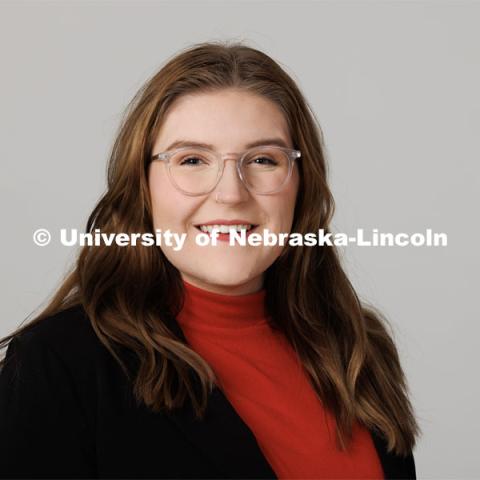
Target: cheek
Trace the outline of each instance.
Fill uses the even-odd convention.
[[[288,211],[289,224],[288,226],[290,227],[293,221],[294,212],[296,204],[298,193],[300,186],[300,176],[297,167],[295,167],[293,172],[292,179],[289,186],[287,190],[287,194],[285,200],[285,209],[287,213]]]
[[[298,189],[298,176],[295,176],[283,193],[276,201],[272,202],[270,209],[274,223],[279,225],[282,231],[289,231],[293,222],[294,211]]]
[[[160,176],[154,172],[150,174],[149,179],[150,200],[151,200],[153,218],[156,229],[161,227],[156,224],[163,222],[165,216],[165,212],[169,212],[169,203],[168,201],[169,195],[165,195],[165,186],[163,183],[161,176]]]
[[[148,181],[152,210],[154,227],[160,229],[165,230],[170,226],[179,226],[184,223],[190,213],[189,202],[185,201],[185,197],[172,186],[169,180],[164,173],[158,169],[152,169],[150,173]]]

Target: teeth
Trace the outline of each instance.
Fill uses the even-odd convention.
[[[246,224],[242,225],[238,224],[240,225],[200,225],[199,227],[201,231],[207,233],[211,233],[214,229],[219,231],[221,233],[229,233],[230,230],[242,231],[243,230],[249,230],[254,226],[251,224]]]

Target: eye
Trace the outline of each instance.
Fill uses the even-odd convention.
[[[192,157],[187,157],[181,160],[180,165],[197,165],[201,164],[198,162],[202,162],[205,163],[203,160],[197,157],[196,157],[190,156]]]
[[[261,156],[254,159],[253,158],[251,162],[248,163],[253,163],[259,165],[277,165],[277,162],[273,159],[269,157],[265,156]]]

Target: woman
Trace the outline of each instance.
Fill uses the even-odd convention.
[[[0,378],[0,475],[9,477],[156,478],[415,478],[413,451],[418,430],[397,350],[381,316],[361,304],[343,270],[334,246],[229,246],[230,231],[302,233],[327,231],[334,209],[321,142],[321,131],[298,87],[279,65],[262,52],[240,44],[203,43],[182,51],[148,81],[131,103],[112,150],[108,173],[108,188],[88,219],[87,231],[146,233],[158,230],[187,234],[182,250],[169,246],[84,246],[76,264],[46,309],[35,319],[1,341],[8,347]],[[199,246],[195,240],[202,232],[212,235],[220,229],[218,245]]]

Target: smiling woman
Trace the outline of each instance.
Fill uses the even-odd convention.
[[[419,430],[409,398],[406,379],[386,320],[376,310],[361,303],[342,268],[335,246],[275,245],[198,245],[194,236],[220,230],[219,240],[230,239],[230,229],[252,235],[266,229],[277,236],[328,230],[335,206],[328,184],[320,130],[298,86],[270,56],[240,43],[217,42],[194,45],[179,53],[158,71],[132,100],[113,146],[108,171],[108,189],[89,216],[85,232],[152,234],[169,231],[186,239],[182,249],[169,245],[84,245],[71,272],[44,311],[0,342],[8,347],[0,378],[0,476],[39,478],[416,478],[413,451]]]
[[[263,247],[230,249],[222,242],[210,248],[199,247],[194,240],[196,225],[216,224],[220,227],[235,224],[257,225],[273,232],[290,232],[299,184],[299,172],[296,164],[290,169],[288,155],[277,147],[258,147],[253,151],[245,153],[240,161],[235,153],[228,154],[234,161],[220,165],[215,156],[206,152],[193,155],[188,149],[176,157],[195,159],[202,162],[199,166],[182,166],[181,160],[174,160],[175,184],[167,174],[168,165],[164,162],[150,162],[147,174],[152,207],[153,223],[155,228],[190,234],[182,251],[176,252],[168,248],[162,249],[165,256],[181,272],[182,278],[192,284],[215,292],[238,295],[256,292],[264,285],[264,274],[281,252],[281,248]],[[292,142],[287,122],[282,112],[271,100],[251,91],[231,87],[211,92],[184,94],[172,104],[163,121],[161,130],[154,143],[153,152],[163,152],[174,141],[176,132],[180,132],[192,142],[205,140],[221,153],[244,151],[253,144],[264,143],[256,139],[277,137],[285,145],[290,146]],[[276,192],[271,194],[252,193],[238,173],[254,167],[262,182],[275,186]],[[253,158],[264,158],[268,155],[281,161],[282,165],[248,167]],[[185,188],[190,185],[192,189],[203,187],[200,194],[188,195],[178,188],[179,181]],[[212,194],[215,187],[217,196]]]

